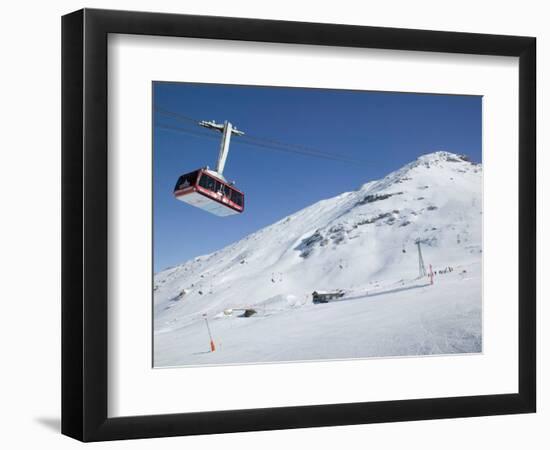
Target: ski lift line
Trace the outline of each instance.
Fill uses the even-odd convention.
[[[367,161],[362,161],[358,159],[351,158],[345,155],[338,155],[334,153],[327,152],[303,145],[295,144],[290,144],[273,139],[265,138],[257,136],[252,136],[248,134],[242,139],[249,139],[255,141],[263,142],[280,147],[286,147],[292,149],[314,153],[318,155],[324,155],[332,157],[336,156],[340,158],[359,163],[363,164],[367,164]]]
[[[247,141],[243,135],[239,140],[234,141],[233,145],[242,144],[254,147],[259,147],[271,150],[289,153],[300,154],[305,156],[316,157],[331,160],[355,164],[359,163],[355,160],[349,160],[341,157],[329,155],[319,154],[279,147],[252,141]],[[217,136],[213,134],[202,133],[198,131],[190,130],[179,127],[163,124],[154,124],[158,128],[179,132],[199,137],[204,137],[218,140]]]
[[[297,144],[292,144],[286,143],[273,139],[250,135],[248,133],[243,136],[239,136],[239,141],[247,140],[249,145],[256,144],[264,148],[269,148],[274,150],[278,150],[297,153],[310,156],[319,157],[334,160],[342,161],[350,163],[364,165],[368,164],[367,162],[328,152]],[[199,125],[205,121],[192,118],[184,115],[180,113],[176,113],[157,106],[155,106],[155,111],[163,115],[171,117],[177,120],[181,120],[193,123]]]
[[[289,145],[280,145],[265,143],[259,140],[257,140],[251,137],[242,137],[239,142],[245,142],[251,145],[256,145],[261,147],[300,154],[310,156],[345,162],[355,164],[366,165],[366,162],[349,158],[339,155],[326,152],[315,151],[306,147],[301,148]]]
[[[155,126],[156,127],[161,129],[174,131],[191,135],[198,137],[204,137],[217,140],[219,139],[216,135],[208,133],[201,133],[200,131],[190,130],[179,127],[172,126],[167,124],[162,124],[156,123]]]
[[[167,110],[164,109],[157,106],[154,107],[154,110],[160,114],[178,119],[184,120],[196,124],[200,124],[201,121],[184,115]]]
[[[406,245],[384,246],[382,250],[401,250],[404,248],[412,253],[416,246],[414,242]],[[458,249],[467,250],[467,248],[463,246],[457,246],[445,246],[444,249],[447,250],[456,250]],[[364,255],[359,255],[354,257],[345,257],[348,259],[364,259]],[[428,245],[424,247],[424,250],[434,248]],[[481,247],[481,243],[477,246]]]
[[[323,158],[327,159],[347,162],[352,163],[363,163],[360,161],[341,157],[341,156],[324,152],[319,152],[307,149],[301,150],[297,146],[294,150],[290,144],[286,145],[277,146],[262,142],[254,142],[260,140],[257,138],[245,136],[240,137],[239,143],[275,150]],[[198,136],[202,136],[210,138],[217,138],[216,136],[208,134],[195,132],[190,130],[178,129],[178,127],[163,125],[157,125],[161,128],[169,129],[177,131],[180,131]]]
[[[282,147],[278,147],[270,145],[252,141],[247,141],[243,139],[238,140],[235,145],[242,144],[248,145],[254,147],[259,147],[282,152],[298,154],[306,156],[314,157],[336,161],[344,162],[349,163],[356,164],[359,162],[352,160],[350,160],[333,155],[318,154],[310,152],[300,151]]]

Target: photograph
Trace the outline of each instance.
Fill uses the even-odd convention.
[[[153,81],[153,137],[153,367],[227,365],[466,354],[480,354],[483,350],[482,316],[483,242],[482,96],[210,84]]]

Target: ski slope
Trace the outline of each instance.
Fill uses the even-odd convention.
[[[204,255],[154,275],[154,367],[209,364],[225,364],[481,352],[482,167],[452,153],[436,152],[421,157],[382,179],[365,184],[357,190],[318,202],[209,255]],[[311,293],[315,290],[331,290],[342,289],[345,295],[336,301],[325,304],[312,304]],[[426,268],[431,264],[436,274],[433,285],[429,285],[427,277],[419,278],[416,240],[420,241]],[[212,353],[203,314],[208,318],[216,348]],[[250,317],[240,317],[246,307],[257,312]],[[453,270],[438,274],[450,266]]]

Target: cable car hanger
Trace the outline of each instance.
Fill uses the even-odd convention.
[[[222,139],[215,172],[220,178],[224,179],[223,172],[229,151],[229,148],[231,137],[234,134],[242,137],[245,133],[239,130],[226,120],[223,124],[218,124],[214,121],[209,122],[207,121],[200,121],[198,125],[218,131],[222,133]]]

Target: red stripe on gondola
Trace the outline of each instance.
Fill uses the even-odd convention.
[[[185,196],[194,192],[198,192],[217,202],[221,204],[237,211],[242,211],[243,207],[236,204],[230,200],[228,200],[225,202],[220,199],[216,194],[211,191],[200,186],[195,186],[197,187],[182,189],[184,190],[178,190],[173,193],[177,197]],[[228,198],[222,196],[221,198]]]
[[[220,199],[223,198],[228,198],[223,196],[220,198],[218,195],[211,191],[200,186],[196,186],[197,192],[199,192],[207,196],[213,200],[221,204],[229,207],[235,210],[240,211],[244,208],[240,206],[229,200],[226,201],[228,202],[224,202]]]
[[[185,195],[191,193],[192,193],[195,191],[195,187],[194,186],[190,186],[183,189],[173,191],[175,196]]]

